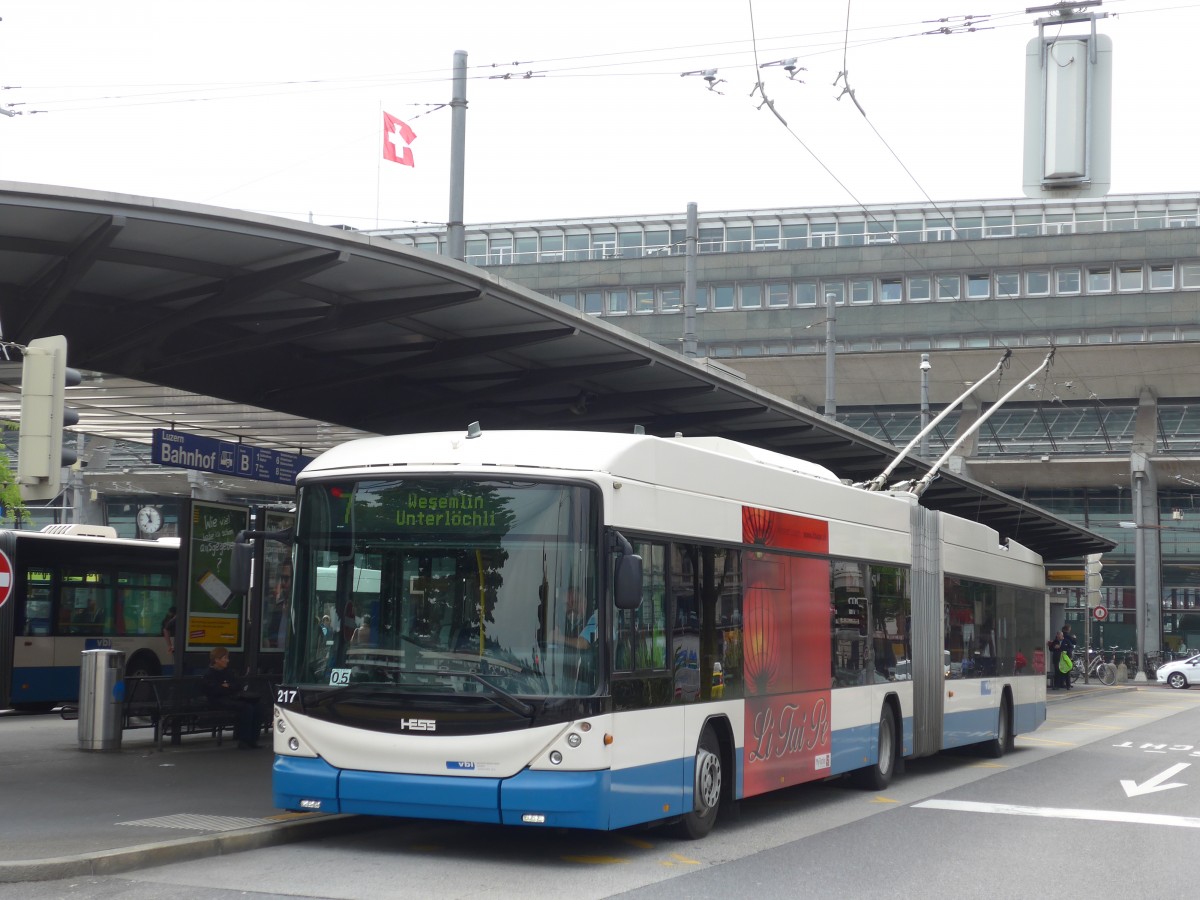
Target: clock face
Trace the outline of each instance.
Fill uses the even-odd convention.
[[[137,523],[140,530],[145,533],[155,533],[161,528],[162,520],[158,508],[146,506],[140,509],[137,514]]]

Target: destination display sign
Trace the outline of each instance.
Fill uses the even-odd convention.
[[[310,457],[190,434],[167,429],[153,429],[152,461],[157,464],[287,485],[294,485],[298,473],[312,461]]]

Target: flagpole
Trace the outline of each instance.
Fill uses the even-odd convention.
[[[380,100],[378,109],[377,120],[380,124],[380,142],[377,146],[376,156],[377,162],[376,208],[375,227],[378,230],[380,226],[380,206],[381,184],[382,156],[382,149],[383,141],[386,140],[386,135],[383,129],[383,118],[382,103]]]
[[[447,256],[462,261],[465,256],[465,231],[463,218],[465,169],[465,131],[467,51],[457,50],[454,54],[452,98],[450,104],[452,111],[449,212],[447,234]]]

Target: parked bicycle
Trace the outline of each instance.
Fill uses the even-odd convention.
[[[1086,673],[1088,679],[1094,679],[1105,685],[1111,686],[1116,683],[1117,669],[1114,664],[1106,660],[1103,654],[1099,651],[1090,651],[1090,657],[1085,664],[1083,651],[1079,651],[1074,658],[1075,666],[1072,670],[1071,675],[1072,684],[1076,682]]]

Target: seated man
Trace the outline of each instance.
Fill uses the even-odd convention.
[[[201,679],[201,688],[212,706],[233,712],[236,716],[235,735],[241,749],[259,749],[258,737],[262,729],[262,723],[258,696],[246,692],[240,679],[228,669],[230,659],[228,650],[223,647],[215,647],[210,652],[210,667]]]

